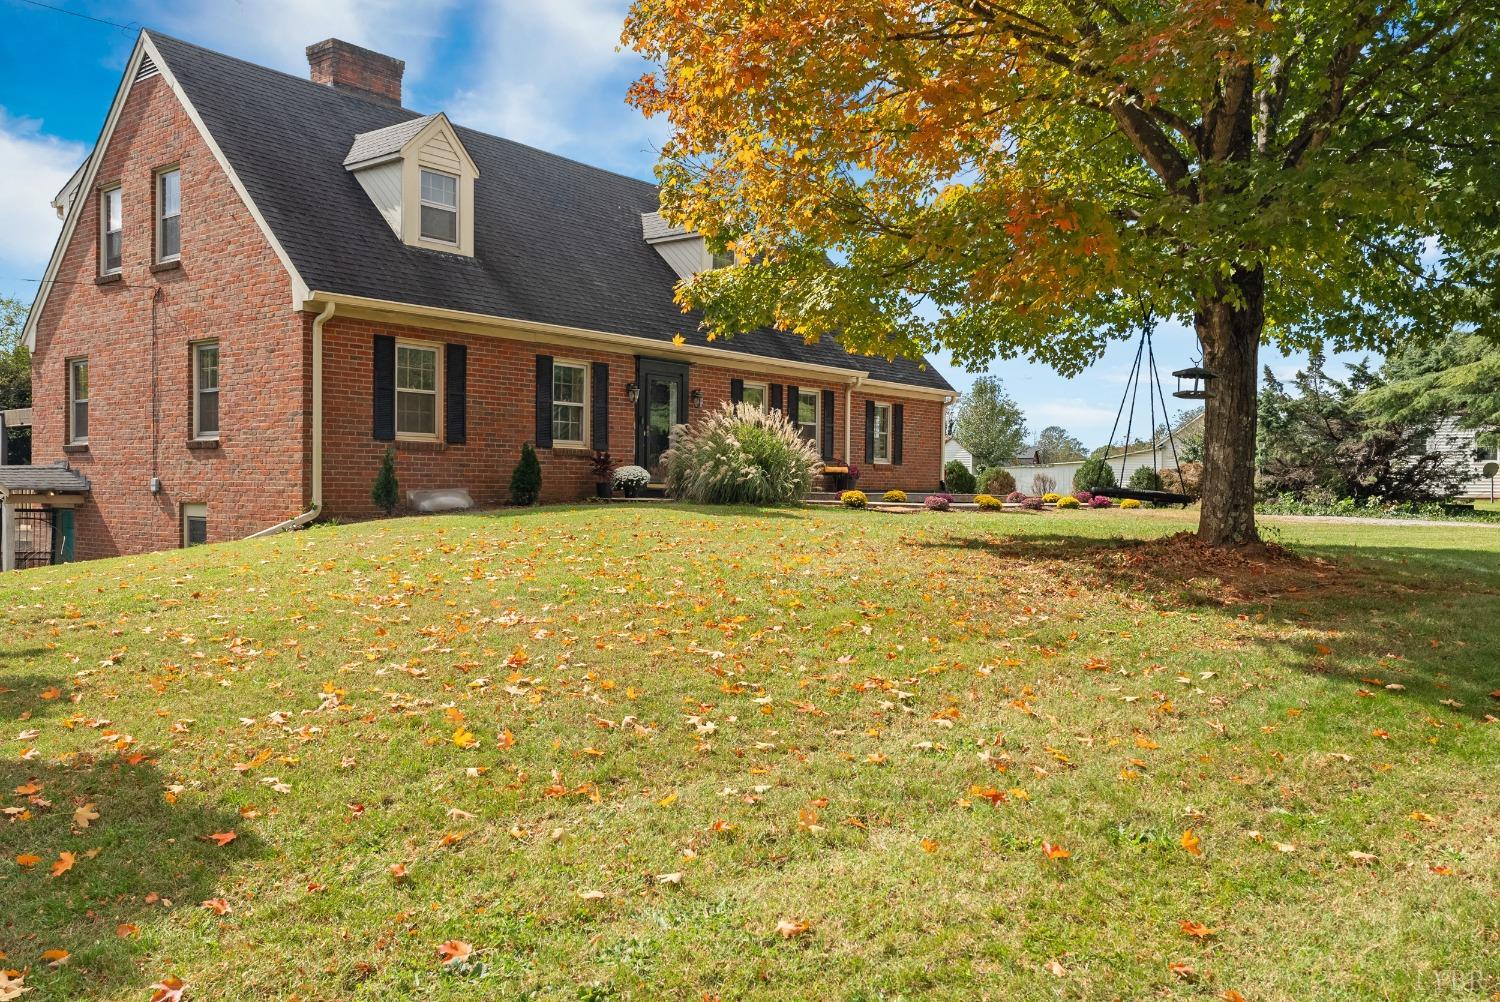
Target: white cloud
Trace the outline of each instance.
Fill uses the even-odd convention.
[[[491,3],[481,19],[483,62],[464,73],[464,84],[455,88],[446,108],[454,121],[517,141],[576,156],[602,166],[626,169],[655,160],[649,151],[664,139],[663,125],[647,122],[623,101],[628,82],[645,70],[645,63],[633,53],[619,48],[619,39],[628,3],[623,0],[552,0],[541,4]]]
[[[168,0],[141,11],[145,24],[198,44],[301,76],[307,73],[305,46],[332,36],[405,60],[407,78],[421,78],[447,29],[446,16],[457,0],[426,0],[419,8],[406,0],[241,0],[235,4],[203,3],[199,0]]]
[[[62,225],[50,203],[88,153],[84,146],[46,135],[35,121],[10,116],[0,107],[0,267],[4,267],[5,277],[40,278]]]

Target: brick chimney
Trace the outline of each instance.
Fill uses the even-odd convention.
[[[404,61],[332,37],[306,47],[311,81],[348,93],[400,107]]]

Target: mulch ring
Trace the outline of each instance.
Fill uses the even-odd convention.
[[[1200,598],[1209,598],[1225,606],[1301,592],[1327,595],[1334,591],[1350,591],[1360,586],[1366,575],[1323,558],[1301,555],[1276,543],[1261,543],[1238,547],[1216,547],[1205,544],[1193,532],[1183,532],[1156,539],[1101,547],[1094,555],[1097,568],[1116,579],[1149,578],[1157,586],[1174,584],[1195,590]],[[1211,591],[1202,591],[1203,584],[1214,583]]]

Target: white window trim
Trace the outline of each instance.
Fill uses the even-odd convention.
[[[753,389],[759,389],[761,392],[761,402],[760,407],[764,410],[769,409],[769,383],[753,381],[742,381],[742,389],[741,402],[744,402],[744,392]]]
[[[82,403],[89,408],[89,422],[92,426],[92,416],[89,395],[78,399],[76,374],[77,366],[81,363],[87,371],[89,366],[87,357],[69,358],[67,362],[68,394],[68,408],[67,412],[68,442],[72,445],[87,445],[89,441],[88,435],[78,436],[76,432],[76,412],[77,404]]]
[[[192,545],[189,541],[188,522],[191,517],[202,517],[205,521],[205,544],[207,540],[207,521],[208,513],[206,503],[183,503],[180,511],[182,547],[186,548]]]
[[[811,424],[812,432],[811,441],[821,447],[822,417],[822,392],[818,389],[810,389],[798,387],[799,399],[793,411],[794,420],[799,432],[808,427],[808,423],[800,421],[800,399],[803,394],[810,394],[813,398],[815,419]]]
[[[444,360],[443,345],[439,343],[409,339],[396,339],[397,356],[401,347],[433,352],[435,357],[434,400],[434,431],[430,433],[404,432],[400,430],[399,413],[399,400],[401,392],[414,393],[425,393],[430,391],[408,389],[399,387],[399,363],[393,378],[392,416],[395,427],[395,437],[397,441],[436,442],[441,440],[443,432],[443,390]]]
[[[458,246],[462,236],[462,177],[449,172],[418,164],[418,208],[417,233],[420,241],[446,246]],[[421,211],[422,207],[429,207],[453,213],[455,239],[450,241],[439,237],[429,236],[421,231]],[[454,205],[452,206],[426,200],[421,194],[421,179],[423,172],[450,178],[454,183]]]
[[[195,441],[217,441],[220,437],[220,431],[216,429],[210,432],[204,432],[201,427],[201,396],[204,391],[200,384],[201,370],[199,362],[200,352],[207,347],[219,348],[218,340],[207,340],[193,343],[191,347],[192,391],[192,414],[193,436]],[[212,391],[220,401],[219,423],[222,428],[222,399],[217,384]],[[223,382],[221,373],[219,383]]]
[[[880,435],[874,435],[874,454],[873,463],[880,465],[892,465],[893,429],[893,408],[891,404],[876,402],[874,410],[877,422],[883,421],[883,425],[885,432],[885,453],[883,457],[880,453]]]
[[[157,169],[154,174],[155,236],[156,263],[167,263],[180,260],[183,234],[182,223],[182,190],[180,165],[172,165]],[[161,255],[163,224],[168,217],[164,213],[164,203],[163,188],[165,176],[172,173],[178,173],[178,209],[176,216],[178,223],[178,252],[171,255]]]
[[[555,396],[556,380],[556,371],[559,366],[580,369],[582,373],[582,405],[565,402],[563,406],[580,406],[582,411],[580,423],[580,440],[574,440],[557,438],[554,433],[553,448],[588,448],[588,444],[591,440],[591,402],[592,398],[591,367],[587,362],[571,359],[559,359],[555,358],[553,364],[552,406],[558,406]],[[555,427],[556,422],[554,413],[552,422]]]
[[[119,275],[123,270],[123,190],[120,182],[102,188],[98,190],[100,223],[99,236],[99,276]],[[107,237],[110,232],[109,227],[108,198],[112,194],[119,194],[121,206],[121,227],[120,231],[121,243],[121,264],[113,268],[107,267]]]

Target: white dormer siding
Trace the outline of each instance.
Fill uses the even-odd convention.
[[[473,256],[474,210],[474,185],[479,173],[445,114],[439,113],[356,136],[344,163],[347,170],[351,171],[398,239],[409,245],[467,256]],[[456,190],[454,240],[446,240],[422,233],[423,195],[422,172],[434,172],[453,181],[448,190]]]
[[[643,237],[674,270],[680,278],[685,279],[714,268],[713,256],[709,251],[703,237],[691,230],[670,225],[661,216],[659,212],[642,213],[642,225]]]

